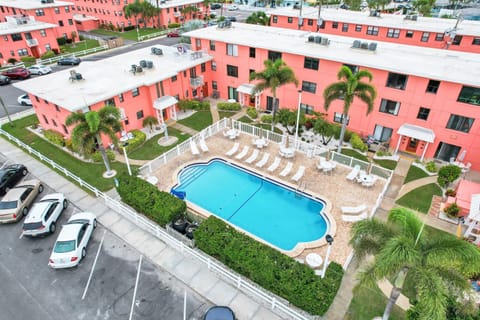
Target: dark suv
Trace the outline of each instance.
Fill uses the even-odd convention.
[[[58,65],[79,65],[81,61],[81,59],[76,57],[70,56],[68,57],[64,57],[60,58],[57,62]]]
[[[212,3],[210,6],[211,10],[221,9],[222,5],[218,3]]]

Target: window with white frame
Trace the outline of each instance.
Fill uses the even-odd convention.
[[[421,42],[428,42],[430,34],[429,32],[424,32],[422,33]]]
[[[227,55],[230,56],[238,56],[238,46],[234,44],[227,44],[227,48],[226,46],[227,51]]]
[[[366,34],[368,35],[372,35],[377,36],[378,34],[379,28],[375,26],[369,26],[368,25]]]
[[[400,29],[389,28],[387,32],[387,37],[390,38],[399,38],[400,33]]]
[[[343,121],[344,114],[342,113],[334,112],[334,116],[333,121],[337,123],[340,123],[340,125]],[[346,123],[348,126],[349,122],[349,117],[350,116],[346,115]]]
[[[379,111],[383,113],[385,113],[393,115],[398,115],[398,114],[400,107],[400,102],[390,100],[386,99],[382,99],[381,102]]]

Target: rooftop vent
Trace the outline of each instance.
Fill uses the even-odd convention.
[[[406,15],[404,19],[404,20],[408,20],[417,21],[418,19],[418,15],[414,14],[415,15]]]
[[[377,45],[377,43],[375,42],[367,43],[369,42],[363,42],[359,40],[354,40],[353,43],[352,48],[356,49],[360,49],[372,51],[376,51]]]
[[[226,20],[219,22],[217,26],[217,27],[221,29],[230,28],[232,24],[230,20]]]
[[[69,80],[72,82],[79,80],[84,80],[84,77],[83,79],[82,74],[78,73],[74,70],[72,70],[71,69],[70,74]]]
[[[41,0],[41,3],[44,4],[50,3],[54,3],[54,0]]]
[[[310,35],[309,37],[308,35],[308,42],[320,44],[325,46],[330,44],[330,40],[328,38],[319,36]]]
[[[380,17],[380,10],[370,10],[369,16],[374,17]]]
[[[360,40],[356,40],[353,42],[353,46],[351,47],[356,48],[360,48],[361,44],[361,41]]]
[[[314,36],[308,36],[308,42],[314,42]]]
[[[151,53],[155,55],[163,55],[163,53],[162,49],[154,47],[151,48]]]
[[[131,66],[130,73],[131,71],[134,75],[138,73],[142,73],[143,72],[143,68],[139,65],[133,64]]]

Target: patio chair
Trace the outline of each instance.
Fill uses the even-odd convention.
[[[279,157],[275,157],[275,159],[273,163],[267,168],[267,171],[272,172],[274,171],[279,167],[281,160]]]
[[[469,172],[472,164],[469,162],[465,165],[465,167],[461,169],[462,171],[462,173],[466,173]]]
[[[360,167],[359,165],[355,165],[351,171],[346,177],[346,179],[350,181],[354,181],[358,175],[358,174],[360,171]]]
[[[196,144],[192,139],[190,142],[190,146],[192,154],[195,155],[199,155],[200,153]]]
[[[250,156],[251,157],[249,157],[244,161],[248,164],[250,164],[254,162],[257,158],[259,154],[259,150],[258,149],[254,149],[254,150]]]
[[[346,222],[355,222],[363,220],[368,218],[367,212],[364,212],[359,215],[342,215],[342,220]]]
[[[200,149],[204,152],[208,152],[209,150],[207,145],[206,144],[204,139],[200,139],[199,143]]]
[[[230,156],[231,156],[237,152],[239,148],[240,144],[238,142],[234,143],[234,144],[231,149],[226,152],[225,155]]]
[[[295,174],[292,178],[292,180],[297,182],[303,177],[305,170],[305,166],[303,166],[301,165]]]
[[[262,158],[259,162],[256,163],[256,167],[261,168],[268,162],[270,155],[269,153],[264,153],[263,157]]]
[[[290,173],[293,165],[292,162],[288,162],[285,168],[281,171],[280,176],[285,177]]]
[[[235,158],[239,160],[243,159],[247,154],[249,150],[249,147],[248,146],[244,146],[242,150],[239,154],[237,154]]]
[[[357,215],[363,212],[367,209],[367,206],[365,204],[361,204],[361,205],[355,207],[347,206],[342,206],[341,208],[342,214]]]

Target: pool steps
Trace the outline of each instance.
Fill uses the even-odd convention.
[[[191,171],[186,175],[182,175],[182,178],[180,186],[183,188],[187,186],[198,177],[207,171],[206,166],[198,166],[188,169]]]

